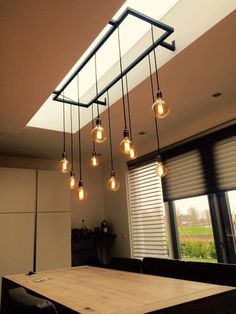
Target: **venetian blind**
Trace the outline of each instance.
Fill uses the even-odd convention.
[[[227,191],[231,190],[236,189],[236,136],[232,136],[232,137],[216,142],[214,146],[215,168],[215,175],[219,191]]]
[[[198,150],[193,150],[189,152],[181,154],[175,157],[169,159],[164,162],[168,170],[167,176],[163,179],[164,185],[164,201],[175,200],[183,198],[196,196],[200,195],[205,194],[206,190],[201,158],[200,154]]]
[[[146,165],[138,167],[129,171],[128,177],[129,193],[130,222],[131,236],[132,257],[137,258],[142,258],[147,256],[152,257],[167,257],[167,246],[165,232],[165,221],[163,199],[161,182],[159,177],[157,177],[154,171],[155,161]]]

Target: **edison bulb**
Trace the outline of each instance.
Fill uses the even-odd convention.
[[[134,145],[131,145],[130,152],[129,153],[129,157],[131,160],[136,159],[138,155],[136,149],[135,150]]]
[[[167,172],[167,168],[165,166],[161,161],[157,161],[155,168],[155,172],[157,176],[162,177],[166,176]]]
[[[169,110],[169,105],[162,99],[162,95],[161,91],[157,91],[157,99],[152,106],[152,111],[155,117],[158,118],[164,118],[169,114],[170,108]]]
[[[75,192],[75,196],[77,200],[83,200],[87,197],[87,193],[84,188],[83,183],[83,182],[81,179],[79,182],[79,186],[77,190]]]
[[[115,191],[119,190],[120,186],[120,182],[119,181],[115,176],[115,174],[113,170],[111,173],[111,176],[107,183],[107,186],[108,190],[112,191],[116,192]]]
[[[96,152],[94,152],[93,151],[92,156],[90,160],[90,162],[91,166],[95,167],[99,165],[99,159],[96,154]]]
[[[66,184],[69,189],[73,190],[77,188],[78,186],[78,182],[74,175],[74,172],[71,172],[70,177],[67,179]]]
[[[69,172],[71,168],[71,164],[69,160],[68,160],[66,155],[64,152],[62,158],[59,162],[58,165],[58,169],[63,173],[67,173]]]
[[[121,152],[127,155],[131,154],[130,153],[131,148],[133,147],[133,143],[132,142],[129,138],[129,133],[127,129],[124,129],[124,130],[123,134],[124,138],[121,142],[120,144],[120,148]]]
[[[91,132],[91,136],[94,142],[99,143],[101,143],[105,141],[106,139],[106,133],[105,129],[101,126],[101,120],[99,117],[96,121],[96,125],[94,129]]]

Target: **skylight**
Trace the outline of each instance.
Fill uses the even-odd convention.
[[[59,131],[62,131],[62,104],[52,100],[52,94],[29,122],[27,126],[47,129]],[[157,20],[161,20],[161,18],[180,0],[127,0],[112,19],[117,19],[126,8],[129,7],[134,9]],[[134,54],[139,41],[142,39],[149,30],[150,26],[130,19],[126,21],[125,25],[121,31],[121,36],[122,56],[126,55],[130,52]],[[109,53],[117,46],[115,33],[107,45],[105,45],[101,52],[97,57],[97,62],[98,82],[99,83],[109,78],[118,61],[118,50],[111,54]],[[92,62],[81,75],[80,84],[80,93],[82,98],[92,92],[95,85],[94,67],[94,63]],[[56,90],[60,88],[74,71],[83,61],[90,52],[111,26],[107,25],[90,46],[58,86]],[[88,123],[91,119],[91,110],[82,108],[81,121],[81,125],[82,127]],[[76,81],[65,92],[66,96],[76,100],[77,95]],[[140,77],[135,79],[130,85],[132,89],[147,76],[146,73],[141,72]],[[120,98],[120,94],[119,90],[112,90],[111,101],[112,104]],[[68,132],[70,131],[69,114],[69,107],[67,104],[66,108],[67,124],[66,122]],[[73,124],[74,125],[73,132],[77,132],[78,128],[75,120]],[[101,112],[107,108],[101,108]]]

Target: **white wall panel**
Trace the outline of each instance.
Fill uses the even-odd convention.
[[[28,273],[33,267],[33,250],[34,218],[34,214],[30,213],[25,213],[23,214],[19,213],[13,214],[1,213],[0,216],[0,276],[19,273]],[[0,282],[0,294],[1,292],[1,280]]]
[[[71,213],[69,212],[65,213],[61,212],[62,213],[39,213],[38,216],[37,256],[37,271],[47,270],[56,268],[71,267]]]
[[[58,171],[43,171],[39,170],[38,175],[38,212],[67,211],[71,211],[71,193],[66,186],[66,180],[69,176],[65,174],[62,174]]]
[[[35,188],[36,176],[36,171],[34,170],[19,169],[9,168],[0,168],[0,212],[33,212],[35,208],[35,198],[36,192]]]

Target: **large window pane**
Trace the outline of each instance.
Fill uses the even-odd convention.
[[[234,228],[234,232],[236,235],[236,190],[231,191],[227,192],[229,201],[230,213],[231,211],[232,219]]]
[[[199,261],[212,262],[216,262],[216,253],[213,235],[212,226],[209,208],[208,200],[207,196],[199,196],[201,197],[196,197],[178,200],[174,201],[175,210],[176,210],[177,223],[182,259],[187,260]]]

